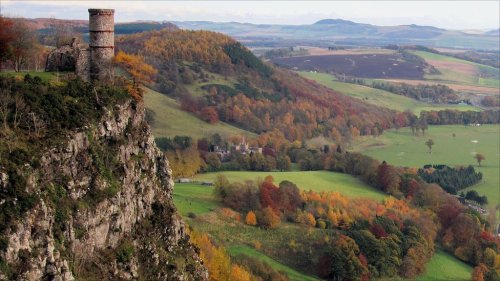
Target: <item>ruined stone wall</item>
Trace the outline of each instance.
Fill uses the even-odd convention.
[[[75,69],[75,74],[87,82],[90,78],[90,50],[87,48],[83,49],[83,48],[78,50]]]

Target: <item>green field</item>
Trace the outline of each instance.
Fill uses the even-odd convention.
[[[235,134],[250,136],[254,136],[254,134],[230,125],[223,122],[219,122],[215,124],[211,124],[201,120],[192,114],[181,109],[179,104],[174,99],[150,89],[146,89],[144,97],[146,108],[154,112],[154,121],[151,125],[153,133],[155,137],[173,137],[177,135],[190,136],[196,139],[210,136],[218,132],[222,136],[237,135]]]
[[[377,138],[369,137],[357,142],[352,149],[371,156],[380,160],[385,160],[394,165],[420,167],[426,164],[469,165],[474,165],[477,170],[483,173],[483,181],[468,189],[473,189],[487,196],[489,201],[489,207],[497,206],[500,202],[500,125],[483,125],[479,127],[456,125],[452,126],[430,126],[425,136],[413,136],[410,129],[404,128],[397,131],[393,130],[387,131],[381,136]],[[484,154],[486,158],[482,164],[479,168],[473,156],[476,152]],[[429,138],[433,139],[435,143],[432,149],[432,154],[428,154],[428,149],[424,143]],[[454,132],[456,137],[451,137]]]
[[[418,281],[429,281],[433,280],[440,281],[466,281],[470,280],[471,275],[472,271],[472,267],[464,263],[452,256],[446,253],[441,250],[436,250],[436,251],[430,262],[427,265],[426,269],[426,273],[415,279]]]
[[[195,183],[175,183],[174,198],[174,204],[178,209],[181,215],[185,217],[190,213],[197,215],[204,214],[217,209],[221,205],[213,198],[213,190],[210,186],[205,186]]]
[[[286,273],[291,280],[298,281],[317,281],[321,280],[301,273],[287,266],[252,248],[248,246],[243,245],[234,246],[229,248],[230,256],[237,256],[242,254],[256,258],[268,264],[274,269],[278,271],[282,271]]]
[[[272,175],[276,184],[284,180],[290,181],[294,183],[300,188],[304,190],[323,191],[330,191],[337,192],[350,197],[366,197],[381,201],[387,195],[373,188],[368,186],[355,177],[345,174],[326,171],[309,171],[287,172],[262,172],[240,171],[228,171],[224,172],[220,172],[201,174],[195,175],[194,180],[205,181],[213,181],[219,173],[226,176],[230,182],[237,181],[254,180],[258,178],[262,179],[269,175]]]
[[[471,110],[477,111],[479,109],[475,107],[467,105],[435,105],[423,102],[421,102],[411,98],[395,94],[382,90],[360,85],[336,81],[334,76],[326,73],[299,72],[302,76],[315,81],[338,92],[364,101],[374,105],[400,111],[410,110],[416,114],[418,114],[422,111],[452,109],[464,111]]]
[[[1,73],[0,71],[0,75],[5,76],[10,76],[15,77],[18,79],[24,79],[25,74],[28,74],[33,77],[40,77],[43,81],[48,82],[54,79],[57,79],[59,74],[55,72],[47,72],[41,71],[37,72],[33,71],[23,71],[19,72],[9,71],[2,71]],[[61,75],[65,74],[64,72],[60,72]]]

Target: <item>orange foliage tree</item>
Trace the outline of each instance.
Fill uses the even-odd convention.
[[[158,71],[152,66],[144,62],[144,60],[139,56],[131,54],[128,54],[120,50],[114,58],[115,62],[119,65],[126,69],[132,78],[132,84],[128,85],[128,89],[130,94],[137,100],[142,100],[143,92],[141,88],[145,83],[151,82],[153,77]]]
[[[250,225],[255,226],[257,223],[257,221],[255,213],[253,211],[249,211],[246,216],[246,217],[245,221],[247,225]]]
[[[200,248],[200,256],[204,263],[209,273],[209,281],[248,281],[256,279],[252,275],[243,268],[235,264],[231,264],[230,257],[223,247],[216,247],[209,238],[207,234],[195,232],[194,231],[190,233],[190,241]]]

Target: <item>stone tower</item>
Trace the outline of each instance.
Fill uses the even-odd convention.
[[[114,9],[89,9],[89,38],[90,60],[90,78],[93,80],[99,80],[103,81],[113,76],[111,64],[114,53]]]

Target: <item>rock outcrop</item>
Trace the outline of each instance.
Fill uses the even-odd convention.
[[[168,160],[156,146],[149,127],[145,122],[143,105],[129,101],[108,111],[98,124],[93,124],[69,135],[65,141],[48,149],[41,158],[37,168],[26,165],[22,173],[26,181],[26,191],[40,195],[40,200],[5,234],[6,246],[0,252],[4,267],[9,268],[0,273],[0,280],[79,280],[207,280],[207,272],[198,256],[198,249],[190,244],[183,223],[176,213],[172,200],[173,183]],[[7,180],[0,167],[0,188]],[[12,272],[9,277],[4,272]]]

